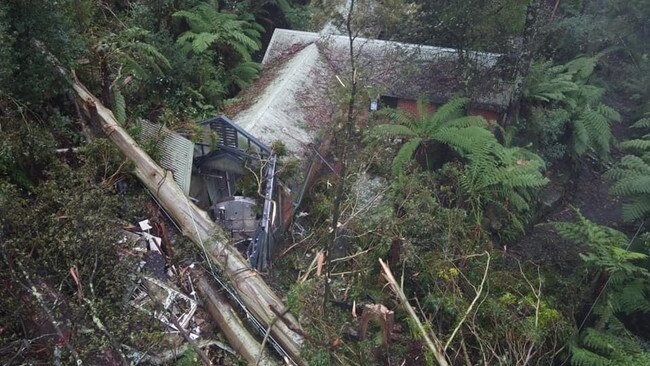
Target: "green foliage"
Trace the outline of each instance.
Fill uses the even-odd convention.
[[[198,77],[196,85],[187,89],[189,93],[195,94],[210,103],[215,104],[227,94],[248,86],[257,76],[261,68],[259,64],[252,62],[252,54],[260,49],[261,45],[260,38],[265,29],[257,24],[251,14],[238,15],[220,10],[212,3],[202,2],[188,10],[180,10],[173,13],[172,17],[182,28],[187,30],[180,34],[176,41],[184,56],[193,62],[197,63],[194,74]],[[180,67],[187,68],[186,63]]]
[[[211,3],[202,3],[189,10],[183,10],[173,13],[173,18],[182,20],[189,26],[189,30],[180,35],[177,42],[185,47],[184,50],[193,52],[197,54],[201,54],[214,45],[218,48],[225,48],[238,54],[241,59],[247,62],[251,61],[251,54],[261,48],[259,37],[264,29],[250,18],[243,19],[231,13],[221,12]]]
[[[506,217],[507,227],[501,232],[500,227],[496,227],[501,236],[508,237],[517,232],[523,232],[526,217],[525,213],[531,209],[530,203],[534,201],[537,190],[548,183],[548,178],[544,177],[541,173],[545,166],[543,160],[538,156],[522,148],[506,148],[494,142],[477,148],[468,156],[468,162],[465,167],[465,171],[460,180],[461,187],[474,215],[478,218],[489,204],[502,210]]]
[[[398,137],[408,140],[402,144],[393,161],[393,175],[399,179],[405,175],[407,166],[413,157],[419,155],[428,160],[429,152],[437,143],[450,147],[460,155],[465,163],[461,174],[456,177],[459,187],[457,203],[462,207],[467,208],[479,224],[488,205],[493,205],[502,218],[493,220],[493,227],[504,237],[512,237],[523,230],[526,219],[525,213],[531,210],[530,203],[534,201],[534,193],[549,181],[540,174],[545,166],[544,161],[538,156],[522,148],[507,148],[498,143],[492,132],[486,129],[487,123],[481,116],[460,116],[468,98],[456,98],[443,105],[434,113],[426,113],[427,108],[423,100],[418,101],[419,118],[414,118],[401,110],[385,110],[381,112],[400,124],[380,124],[367,131],[365,141],[370,142]],[[426,167],[431,166],[427,160]]]
[[[629,222],[647,218],[650,211],[650,134],[646,134],[640,138],[629,140],[621,143],[621,147],[627,150],[633,151],[636,155],[626,155],[611,169],[604,176],[613,181],[613,185],[610,188],[610,194],[625,198],[627,202],[623,204],[622,212],[624,220]],[[642,118],[630,127],[647,130],[650,125],[650,118]]]
[[[79,153],[80,165],[75,168],[55,160],[45,166],[46,172],[31,190],[29,195],[12,188],[12,184],[0,175],[0,213],[0,236],[2,243],[3,265],[11,269],[0,274],[0,308],[12,305],[12,309],[22,309],[17,313],[0,311],[3,327],[8,332],[2,335],[3,343],[28,338],[38,331],[39,327],[25,326],[38,319],[47,326],[39,307],[19,284],[25,279],[19,268],[24,268],[39,288],[50,291],[44,300],[54,311],[54,317],[62,324],[69,322],[88,330],[77,334],[70,341],[85,360],[98,350],[107,347],[108,339],[92,325],[92,313],[84,301],[73,301],[77,298],[89,300],[97,311],[96,315],[108,328],[115,340],[120,343],[127,342],[133,329],[128,326],[140,321],[136,312],[123,312],[123,296],[132,284],[128,274],[136,264],[127,256],[121,255],[119,230],[136,215],[140,216],[141,197],[120,197],[113,192],[113,185],[104,178],[116,172],[103,169],[118,166],[101,160],[103,154],[94,155],[89,149]],[[31,352],[17,356],[28,363],[43,362],[41,356],[36,357]],[[76,282],[70,274],[73,269],[81,282]],[[10,279],[22,281],[6,286]],[[52,301],[52,296],[57,296],[58,301]]]
[[[184,352],[182,356],[179,358],[175,364],[175,366],[194,366],[199,365],[202,363],[199,358],[199,357],[196,352],[193,348],[189,348],[188,350]]]
[[[0,59],[2,63],[0,67],[0,94],[6,94],[21,100],[27,106],[36,108],[44,104],[45,100],[57,97],[63,93],[62,84],[59,76],[53,70],[44,53],[34,47],[34,40],[38,40],[46,44],[49,50],[66,67],[73,65],[73,60],[80,55],[80,36],[73,32],[73,28],[63,6],[54,2],[34,0],[19,1],[15,0],[3,1],[0,7]]]
[[[595,151],[599,157],[606,159],[609,155],[610,147],[613,137],[610,124],[621,119],[620,114],[612,108],[601,102],[603,89],[587,83],[602,54],[591,57],[581,57],[564,64],[554,66],[550,61],[534,63],[532,70],[524,91],[524,98],[537,107],[532,107],[529,119],[533,127],[533,131],[522,131],[528,135],[528,140],[540,145],[540,151],[552,149],[560,143],[565,129],[569,129],[571,133],[570,151],[573,157],[578,157],[590,150]],[[547,128],[546,124],[552,125]]]
[[[299,1],[297,5],[290,0],[275,0],[275,2],[282,12],[286,18],[292,29],[303,30],[308,30],[310,18],[311,9],[309,5],[301,5]]]
[[[531,107],[529,117],[516,128],[524,135],[524,141],[531,141],[531,147],[540,153],[541,156],[548,162],[553,162],[561,159],[567,154],[567,147],[563,140],[566,134],[567,126],[570,121],[570,113],[564,109],[560,108],[554,109],[549,109],[542,107]]]
[[[613,334],[614,329],[600,330],[593,328],[587,328],[581,335],[577,345],[571,346],[571,365],[578,366],[599,366],[618,365],[622,366],[631,365],[645,365],[650,364],[650,354],[644,351],[639,342],[621,329],[616,329],[620,334]]]
[[[434,2],[423,0],[395,4],[392,12],[402,15],[400,21],[387,30],[387,37],[394,38],[417,43],[458,48],[465,50],[482,50],[500,52],[509,46],[504,40],[515,36],[519,36],[523,28],[525,16],[526,1],[514,0],[495,2],[472,0],[445,0]]]
[[[650,360],[650,353],[643,350],[637,340],[629,332],[618,317],[622,314],[650,313],[650,302],[647,296],[650,292],[650,273],[647,267],[647,255],[627,250],[630,240],[625,234],[611,228],[595,224],[578,213],[577,223],[558,223],[554,225],[559,233],[578,244],[585,247],[586,252],[579,255],[588,269],[608,275],[607,287],[597,288],[602,294],[596,298],[597,302],[592,306],[596,318],[593,325],[587,327],[579,336],[576,342],[571,348],[571,361],[573,365],[610,365],[647,364]]]
[[[649,44],[647,40],[650,33],[650,7],[647,1],[639,0],[612,0],[605,5],[588,2],[563,2],[558,9],[556,21],[551,23],[547,36],[545,54],[552,54],[557,60],[569,60],[581,55],[607,51],[606,55],[599,64],[599,78],[604,81],[603,86],[612,95],[623,95],[626,100],[625,106],[635,108],[638,112],[648,111],[650,91],[647,87],[650,74]]]
[[[393,175],[398,176],[405,174],[407,166],[415,154],[427,155],[430,143],[438,143],[445,144],[462,154],[466,154],[477,146],[495,139],[489,131],[483,128],[487,123],[482,117],[470,116],[461,117],[460,115],[465,106],[470,101],[466,98],[456,98],[449,101],[438,109],[435,113],[428,113],[424,99],[420,98],[418,102],[418,112],[419,116],[415,118],[407,112],[400,110],[382,109],[383,114],[398,124],[381,124],[374,127],[366,133],[365,142],[372,142],[394,138],[409,138],[410,140],[403,144],[394,159],[392,167]]]
[[[119,89],[115,88],[113,90],[113,106],[112,110],[118,122],[125,123],[126,121],[126,102],[124,97],[122,93]]]
[[[164,75],[164,71],[170,67],[169,60],[153,45],[147,42],[153,35],[148,31],[135,26],[124,30],[116,34],[110,34],[107,38],[99,40],[97,47],[101,53],[120,66],[123,77],[130,75],[141,78],[147,79],[153,76],[160,76]]]

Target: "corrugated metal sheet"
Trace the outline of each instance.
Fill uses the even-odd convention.
[[[144,120],[139,120],[142,127],[142,135],[145,140],[153,140],[158,142],[157,148],[159,152],[156,162],[164,169],[172,171],[175,180],[183,192],[189,196],[189,192],[193,160],[194,144],[193,142],[173,132],[161,125],[154,124]]]

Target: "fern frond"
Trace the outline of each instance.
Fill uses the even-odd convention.
[[[203,53],[205,51],[213,44],[219,39],[219,35],[211,33],[205,32],[194,34],[191,42],[192,46],[192,51],[197,54]],[[181,38],[178,40],[181,41]]]
[[[575,131],[581,134],[579,142],[592,148],[602,157],[606,157],[610,151],[610,142],[614,139],[611,131],[610,120],[607,116],[601,114],[599,110],[595,110],[588,107],[580,113],[580,114],[577,120],[574,121]],[[603,109],[606,113],[611,114],[612,112],[611,108],[602,105],[598,107]],[[587,140],[584,139],[586,133]]]
[[[571,366],[610,366],[611,362],[607,357],[602,356],[583,348],[576,347],[571,349]]]
[[[620,121],[621,117],[620,113],[613,108],[604,104],[600,104],[596,107],[596,111],[606,118],[607,120],[612,121]]]
[[[650,139],[645,138],[647,139],[635,139],[629,140],[622,142],[619,146],[624,149],[643,151],[650,150]]]
[[[261,69],[261,65],[257,63],[253,62],[242,62],[229,71],[229,75],[229,81],[235,84],[240,88],[244,88],[250,85],[252,81],[256,79]]]
[[[573,149],[576,155],[580,156],[586,152],[588,148],[589,144],[589,134],[585,125],[582,120],[577,120],[572,122],[573,136]]]
[[[598,62],[600,56],[597,55],[593,57],[580,57],[573,60],[564,65],[568,74],[575,75],[578,80],[586,80],[593,72],[595,67]]]
[[[422,118],[429,115],[429,110],[430,104],[424,96],[420,96],[419,98],[418,96],[417,102],[416,102],[418,115]]]
[[[383,108],[378,111],[374,114],[379,118],[385,118],[391,121],[395,124],[407,126],[413,129],[417,129],[417,121],[414,121],[413,117],[410,113],[406,111],[401,109],[389,108]]]
[[[205,11],[201,11],[202,7],[198,6],[190,11],[186,10],[181,10],[173,13],[172,16],[173,19],[182,19],[186,21],[190,28],[199,31],[205,31],[210,27],[209,22],[206,21],[206,16]]]
[[[627,196],[639,194],[650,194],[650,175],[640,175],[636,176],[630,176],[619,179],[610,189],[610,194],[614,195]]]
[[[630,126],[630,127],[635,128],[650,128],[650,113],[649,115],[648,113],[649,117],[645,117],[639,120]]]
[[[427,121],[427,125],[434,126],[438,126],[449,120],[451,118],[456,116],[466,106],[469,101],[469,98],[453,98],[438,108],[434,114]]]
[[[168,69],[172,67],[168,59],[159,51],[157,47],[145,42],[132,42],[124,47],[129,50],[131,54],[141,58],[143,63],[150,68],[154,69],[158,75],[163,75],[162,69]]]
[[[446,144],[462,154],[467,154],[473,151],[484,148],[491,144],[497,143],[496,139],[492,133],[484,128],[475,126],[471,126],[464,128],[441,128],[432,138],[436,141]]]
[[[620,161],[617,166],[620,168],[633,172],[636,172],[650,175],[650,164],[641,158],[637,156],[633,155],[625,155]]]
[[[624,221],[629,222],[633,222],[637,220],[642,219],[650,215],[650,196],[646,195],[639,196],[634,196],[630,197],[631,201],[630,203],[624,203],[622,207],[622,216]]]
[[[112,109],[118,122],[122,123],[122,124],[126,122],[126,104],[124,96],[118,88],[113,88],[112,91],[113,103],[113,107]]]
[[[421,144],[422,140],[421,138],[415,138],[402,145],[402,146],[395,157],[393,161],[392,169],[393,175],[397,176],[405,174],[405,169],[408,164],[411,160],[415,152]]]
[[[252,60],[250,52],[248,47],[247,46],[237,42],[233,41],[228,41],[227,43],[233,51],[234,51],[239,54],[244,61],[249,62]]]
[[[585,345],[601,354],[607,355],[614,351],[614,344],[617,343],[613,335],[598,331],[594,328],[587,328],[582,335],[582,341]]]
[[[397,137],[414,137],[418,135],[415,132],[406,126],[402,125],[394,124],[382,124],[374,127],[367,132],[365,137],[367,140],[392,138]]]
[[[631,314],[637,312],[646,313],[650,313],[650,303],[648,300],[648,282],[640,279],[636,279],[626,284],[618,296],[613,297],[611,306],[614,312],[623,312],[627,314]]]
[[[480,116],[463,116],[465,117],[456,118],[445,125],[448,127],[463,128],[473,126],[484,127],[484,128],[488,126],[488,124],[484,117]]]

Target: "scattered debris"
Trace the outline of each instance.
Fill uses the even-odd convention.
[[[184,294],[161,281],[152,277],[144,276],[133,295],[131,303],[133,306],[147,312],[165,324],[173,331],[178,331],[169,318],[169,314],[177,318],[179,323],[184,330],[189,331],[188,325],[197,308],[197,302]],[[155,303],[162,303],[162,310],[158,310]],[[199,338],[197,333],[195,338]]]

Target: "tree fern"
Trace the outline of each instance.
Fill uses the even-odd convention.
[[[226,91],[234,85],[240,88],[248,87],[257,77],[261,68],[259,64],[252,62],[252,54],[262,48],[260,39],[264,29],[254,19],[250,14],[239,16],[235,14],[221,11],[212,3],[203,2],[189,10],[179,10],[171,16],[189,29],[181,34],[177,39],[177,43],[184,52],[203,57],[213,57],[214,64],[219,64],[224,76],[220,87]],[[216,93],[202,93],[209,99]],[[218,90],[214,88],[206,88],[210,90]]]
[[[468,153],[472,149],[479,145],[496,140],[491,132],[480,126],[486,126],[487,122],[481,116],[461,116],[460,113],[469,100],[465,98],[456,98],[449,101],[438,109],[435,113],[428,113],[426,103],[421,97],[418,101],[419,116],[415,117],[404,111],[389,109],[380,111],[379,115],[390,119],[395,123],[377,125],[369,130],[365,135],[364,140],[370,142],[398,137],[409,139],[417,139],[418,145],[410,143],[405,150],[400,149],[398,155],[394,160],[393,173],[399,175],[405,172],[401,169],[407,166],[405,160],[411,159],[414,153],[420,149],[424,149],[425,143],[434,142],[445,144],[462,154]],[[411,151],[411,155],[407,155],[407,151]]]
[[[621,147],[637,154],[635,155],[627,155],[621,158],[617,164],[604,175],[609,179],[614,183],[610,188],[610,194],[625,198],[626,202],[623,204],[622,213],[624,220],[631,221],[646,218],[650,215],[650,135],[646,134],[642,138],[629,140],[620,144]],[[631,127],[638,129],[647,129],[650,124],[650,119],[646,117],[636,122]]]
[[[562,109],[567,111],[570,116],[568,126],[571,130],[573,137],[571,143],[573,156],[579,156],[590,150],[595,151],[601,158],[606,159],[609,155],[613,137],[610,124],[621,119],[620,114],[612,108],[601,103],[603,89],[588,83],[588,79],[593,72],[601,54],[591,57],[581,57],[562,65],[553,66],[550,62],[540,62],[535,64],[532,69],[531,76],[525,88],[524,97],[531,103],[535,103],[549,109]]]
[[[646,313],[650,311],[650,302],[647,296],[650,285],[650,272],[636,262],[647,259],[647,255],[627,250],[626,248],[630,240],[625,234],[605,226],[600,226],[588,220],[578,213],[577,223],[558,223],[554,225],[561,235],[586,248],[580,256],[588,269],[609,275],[608,286],[602,289],[603,293],[597,298],[598,302],[593,305],[594,323],[579,334],[575,344],[571,348],[571,365],[625,365],[648,364],[650,354],[642,350],[635,338],[631,336],[617,316],[621,314],[631,314],[637,312]],[[634,363],[641,361],[645,363]]]
[[[181,45],[190,47],[185,49],[200,54],[215,45],[220,48],[225,48],[235,52],[245,61],[250,61],[251,54],[261,48],[260,37],[264,29],[251,19],[241,20],[234,14],[219,11],[215,6],[209,3],[202,3],[189,10],[176,11],[172,16],[175,19],[184,21],[190,29],[179,36],[177,42]]]
[[[427,149],[435,145],[446,145],[462,156],[465,164],[464,173],[459,183],[463,193],[463,205],[468,206],[474,218],[479,219],[488,204],[493,204],[502,208],[509,220],[508,228],[513,225],[521,232],[526,214],[537,190],[549,181],[540,174],[544,167],[544,162],[539,156],[523,148],[506,148],[498,142],[492,131],[487,129],[487,123],[481,116],[463,116],[461,112],[468,102],[467,98],[457,98],[449,101],[434,113],[426,113],[427,107],[422,98],[418,102],[419,117],[407,116],[406,112],[393,110],[381,111],[379,116],[391,118],[397,123],[376,125],[365,134],[365,142],[382,141],[398,138],[405,139],[393,161],[392,174],[398,178],[405,174],[412,158],[420,149],[425,154]]]

